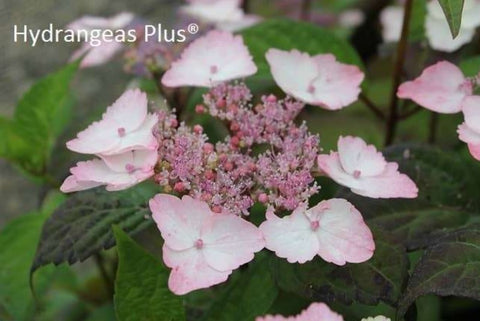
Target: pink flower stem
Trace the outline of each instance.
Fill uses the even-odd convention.
[[[413,0],[406,0],[405,5],[405,11],[403,21],[401,36],[397,49],[396,58],[396,62],[394,67],[391,97],[389,114],[387,124],[385,140],[385,145],[388,146],[394,141],[397,125],[399,119],[398,110],[398,103],[397,90],[400,84],[406,53],[410,22],[413,4]]]

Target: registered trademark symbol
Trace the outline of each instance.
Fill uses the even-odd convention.
[[[199,31],[199,27],[196,23],[192,23],[188,25],[187,29],[190,34],[195,34]]]

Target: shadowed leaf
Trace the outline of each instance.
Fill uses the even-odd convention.
[[[65,262],[72,264],[78,261],[82,261],[101,250],[112,247],[115,243],[114,237],[110,227],[115,224],[130,234],[134,234],[153,224],[148,206],[148,200],[156,193],[156,186],[145,183],[121,192],[107,192],[103,188],[99,188],[74,194],[63,204],[62,204],[44,224],[40,240],[32,267],[32,273],[39,267],[50,263],[59,264]]]
[[[480,225],[474,225],[469,227],[463,228],[453,231],[444,233],[436,238],[432,238],[432,243],[436,243],[427,248],[422,258],[416,265],[410,278],[406,289],[399,303],[398,317],[402,318],[409,306],[419,297],[428,294],[433,294],[441,296],[460,296],[480,300],[480,283],[479,279],[480,271]]]
[[[373,305],[382,301],[395,306],[402,291],[407,277],[408,261],[404,247],[396,244],[384,232],[374,231],[376,249],[373,257],[366,262],[358,264],[348,264],[344,266],[338,266],[324,262],[321,258],[317,257],[312,261],[304,264],[291,264],[284,260],[275,257],[271,263],[277,281],[280,287],[286,291],[293,292],[310,300],[330,303],[338,301],[348,304],[356,302]]]

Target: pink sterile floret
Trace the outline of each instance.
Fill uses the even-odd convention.
[[[291,263],[297,262],[304,263],[311,260],[317,255],[326,261],[339,265],[343,265],[348,262],[355,263],[361,263],[371,258],[375,248],[372,234],[358,211],[354,206],[344,199],[332,199],[321,203],[309,209],[303,204],[293,211],[291,215],[280,218],[275,215],[272,210],[267,211],[267,220],[260,225],[260,229],[263,233],[266,241],[266,248],[275,252],[277,256],[285,258]]]
[[[132,90],[128,90],[110,106],[103,115],[101,120],[92,124],[86,129],[78,134],[76,138],[67,142],[67,147],[71,150],[80,153],[88,154],[111,155],[120,153],[131,150],[142,148],[153,150],[157,148],[158,143],[152,132],[158,121],[157,115],[147,113],[147,98],[146,94],[137,89]]]
[[[423,107],[436,112],[449,114],[460,112],[462,108],[462,104],[465,97],[472,95],[473,89],[472,83],[466,78],[458,67],[447,61],[442,61],[426,68],[419,77],[412,81],[405,82],[398,87],[397,96],[404,99],[410,99]]]
[[[460,125],[458,129],[459,139],[464,142],[468,144],[468,147],[471,154],[475,159],[480,160],[480,96],[470,96],[465,99],[463,106],[463,111],[465,122]]]
[[[80,162],[74,167],[70,169],[71,175],[64,182],[60,188],[62,192],[66,193],[88,189],[106,184],[106,189],[109,191],[123,190],[139,183],[154,175],[154,167],[158,158],[157,150],[148,150],[144,149],[142,150],[128,151],[120,154],[107,156],[102,156],[102,159],[96,159]]]
[[[163,259],[166,265],[172,269],[168,283],[170,290],[176,294],[181,295],[197,289],[206,288],[225,281],[231,273],[241,265],[250,261],[254,258],[254,253],[260,251],[264,246],[264,240],[260,231],[254,225],[235,215],[224,212],[220,214],[213,212],[205,202],[184,195],[182,199],[166,194],[157,194],[150,202],[150,207],[155,221],[165,241],[163,248]]]
[[[304,102],[331,110],[335,110],[340,109],[356,101],[361,90],[360,85],[364,78],[364,74],[358,67],[351,65],[343,64],[337,61],[334,55],[330,54],[322,54],[314,56],[295,50],[289,52],[271,48],[266,54],[266,58],[270,66],[273,77],[276,82],[281,89],[288,94]]]
[[[364,196],[374,198],[416,198],[418,194],[418,189],[415,184],[407,175],[399,173],[398,168],[398,164],[393,162],[387,162],[381,153],[377,151],[373,145],[367,145],[361,138],[348,136],[346,137],[340,137],[338,143],[338,152],[332,152],[328,155],[324,154],[318,156],[318,166],[328,176],[339,184],[350,188],[355,193]]]
[[[197,39],[188,46],[183,52],[180,59],[172,63],[171,67],[164,75],[162,79],[162,84],[168,87],[192,86],[201,87],[210,87],[218,83],[248,76],[256,73],[257,69],[247,48],[244,44],[242,36],[235,36],[230,32],[214,30],[202,37]]]
[[[313,302],[308,308],[304,310],[299,314],[295,316],[286,317],[279,315],[269,315],[262,317],[257,317],[255,321],[318,321],[343,321],[343,317],[337,313],[331,310],[326,304],[318,302]]]
[[[109,61],[116,54],[124,48],[124,43],[116,41],[114,40],[109,42],[100,40],[100,44],[96,46],[92,46],[89,42],[85,42],[82,47],[73,53],[71,60],[74,60],[86,54],[81,63],[81,68],[90,67],[103,64]],[[106,30],[117,30],[125,27],[133,21],[134,15],[128,12],[124,12],[108,18],[89,16],[84,16],[70,23],[66,28],[77,32],[81,30],[85,30],[89,32],[95,29]]]

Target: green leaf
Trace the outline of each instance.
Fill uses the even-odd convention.
[[[453,38],[456,38],[459,33],[461,25],[463,8],[464,6],[464,0],[438,0],[446,17]]]
[[[480,201],[478,197],[480,190],[480,167],[478,163],[468,159],[463,159],[454,154],[434,148],[425,146],[395,146],[387,149],[384,153],[387,159],[398,163],[400,172],[405,173],[416,183],[419,189],[419,197],[415,199],[390,199],[386,200],[365,198],[355,194],[346,189],[342,189],[336,196],[348,199],[362,214],[370,226],[376,226],[385,230],[394,235],[396,239],[410,249],[418,248],[420,239],[428,238],[429,234],[439,229],[454,228],[461,226],[469,220],[469,213],[480,213]]]
[[[114,223],[131,234],[139,232],[152,224],[147,201],[157,192],[156,185],[145,183],[124,191],[118,192],[107,192],[103,188],[99,188],[75,194],[62,204],[44,224],[36,255],[32,267],[32,273],[39,267],[50,263],[59,264],[65,262],[72,264],[78,261],[82,261],[101,250],[112,247],[115,243],[111,227]]]
[[[12,120],[0,118],[0,156],[11,160],[27,172],[35,176],[42,176],[49,160],[51,151],[57,137],[62,131],[70,119],[70,111],[72,103],[69,87],[70,82],[78,68],[78,62],[74,62],[55,73],[49,75],[35,83],[19,102],[17,106]]]
[[[37,243],[39,238],[42,225],[51,212],[52,209],[62,202],[62,198],[58,196],[48,197],[41,212],[28,214],[22,216],[9,222],[0,233],[0,310],[4,309],[11,318],[18,321],[25,320],[29,320],[33,313],[35,306],[29,283],[29,272],[31,263],[34,257]],[[37,293],[41,293],[48,283],[53,271],[51,267],[41,270],[34,280]]]
[[[466,77],[473,77],[479,74],[480,72],[480,55],[478,56],[470,57],[462,61],[461,62],[459,66]]]
[[[435,244],[427,248],[423,256],[414,269],[409,281],[406,289],[399,303],[398,318],[403,317],[408,308],[418,297],[429,294],[433,294],[441,296],[460,296],[480,300],[480,284],[477,279],[480,274],[480,225],[474,225],[469,227],[446,233],[437,239]]]
[[[237,272],[229,281],[228,287],[224,293],[215,301],[202,320],[205,321],[215,321],[219,320],[226,321],[249,321],[260,315],[266,313],[277,297],[278,292],[272,275],[268,268],[268,256],[262,253],[257,255],[255,260],[249,264],[248,268]]]
[[[292,292],[313,301],[323,301],[327,303],[338,302],[349,304],[356,302],[373,305],[382,301],[391,305],[395,305],[401,294],[407,278],[408,264],[405,248],[397,244],[384,232],[373,230],[376,249],[373,257],[366,262],[358,264],[348,264],[344,266],[338,266],[327,263],[317,256],[313,261],[302,264],[290,264],[285,259],[274,258],[271,265],[279,286],[286,291]]]
[[[308,23],[286,20],[272,19],[261,23],[245,30],[240,33],[243,37],[246,44],[249,49],[258,68],[258,73],[251,77],[255,80],[262,79],[271,79],[270,69],[265,57],[266,51],[271,48],[286,50],[296,49],[314,55],[328,53],[334,54],[339,61],[350,64],[354,64],[364,68],[360,58],[349,42],[337,37],[333,32]]]
[[[167,286],[169,271],[164,265],[134,242],[129,236],[119,228],[115,226],[113,230],[117,244],[119,262],[115,284],[115,298],[114,296],[116,314],[119,321],[170,321],[185,320],[185,313],[181,297],[175,295],[171,293]]]

